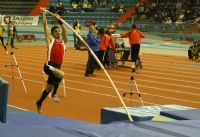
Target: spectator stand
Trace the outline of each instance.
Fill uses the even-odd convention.
[[[162,32],[163,39],[164,41],[179,40],[183,43],[187,43],[187,39],[188,41],[190,39],[188,34],[193,34],[196,30],[194,26],[197,26],[191,21],[193,21],[200,17],[200,13],[199,10],[200,4],[198,0],[190,1],[183,1],[175,0],[173,3],[168,0],[164,1],[149,0],[145,3],[141,1],[136,5],[136,10],[135,19],[136,23],[139,23],[148,24],[154,29],[155,24],[159,24],[161,25],[157,25],[159,33],[160,32]],[[154,26],[151,26],[152,23]],[[148,30],[151,31],[153,30]]]
[[[111,0],[106,3],[105,2],[107,1],[96,3],[90,3],[90,4],[85,2],[83,3],[78,2],[78,0],[68,1],[70,0],[62,0],[63,6],[64,4],[65,10],[63,14],[62,13],[62,18],[65,20],[71,25],[74,19],[78,19],[80,22],[81,26],[87,25],[91,22],[95,22],[96,26],[100,27],[104,27],[109,25],[112,21],[117,20],[117,18],[123,14],[124,13],[118,12],[112,12],[111,9],[112,5],[116,2]],[[125,2],[124,3],[124,11],[125,11],[131,6],[132,8],[133,2],[134,1],[129,0]],[[48,20],[50,20],[50,24],[52,23],[53,19],[52,17],[48,17]],[[92,10],[88,10],[88,5],[86,7],[86,3],[87,4],[93,8]],[[51,3],[48,4],[46,8],[49,9],[51,9],[50,8],[52,1]],[[58,1],[53,1],[53,2],[57,2]],[[40,19],[41,21],[41,16]]]
[[[38,0],[26,1],[28,0],[7,0],[5,1],[0,1],[1,8],[0,9],[0,13],[3,15],[25,15],[25,16],[29,14],[30,12],[35,6],[38,2]]]
[[[138,1],[135,0],[130,3],[126,1],[127,2],[122,2],[121,5],[122,6],[118,6],[121,4],[118,4],[117,1],[113,9],[113,11],[117,12],[115,11],[116,10],[114,10],[116,5],[118,5],[117,8],[118,7],[123,7],[123,12],[125,13],[123,14],[116,20],[111,23],[110,26],[112,25],[116,27],[115,28],[119,27],[123,24],[129,19],[132,18],[133,13],[135,13],[135,6],[133,5],[136,5]],[[119,8],[118,9],[117,11],[119,10],[119,12],[121,12],[119,9]],[[128,10],[127,9],[126,11],[127,7],[129,7]],[[128,3],[129,5],[129,6],[127,5]]]

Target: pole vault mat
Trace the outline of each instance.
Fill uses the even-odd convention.
[[[134,107],[128,107],[128,111],[129,111],[134,121],[148,121],[157,116],[161,114],[159,113],[162,111],[169,112],[167,111],[183,110],[194,109],[190,107],[189,107],[172,104],[170,105],[166,105],[152,106]],[[102,108],[101,111],[101,124],[106,124],[111,122],[118,121],[128,120],[128,117],[123,107],[120,107],[116,108]],[[173,120],[173,118],[168,118],[168,122],[169,121]],[[165,122],[167,119],[167,117],[165,117]],[[161,120],[161,117],[160,118]]]
[[[158,115],[154,117],[150,120],[153,121],[163,121],[167,122],[172,121],[178,121],[176,119],[165,116],[161,115]]]
[[[167,111],[161,111],[160,113],[161,115],[169,117],[174,119],[181,120],[200,120],[200,109],[189,109],[187,110],[183,110]]]
[[[135,121],[131,122],[127,121],[120,121],[107,124],[97,124],[81,121],[60,117],[53,117],[42,115],[33,112],[22,110],[12,109],[8,108],[8,118],[6,123],[0,123],[0,137],[199,137],[200,133],[199,127],[200,123],[200,120],[185,120],[169,122],[147,121]]]

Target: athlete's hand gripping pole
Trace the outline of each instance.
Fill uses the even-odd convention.
[[[87,43],[85,41],[73,28],[58,15],[51,12],[43,8],[41,8],[42,11],[56,17],[59,20],[72,30],[75,35],[82,41],[92,55],[95,59],[106,75],[111,84],[120,100],[125,110],[130,121],[134,121],[133,120],[123,100],[118,90],[113,82],[111,78],[104,67],[101,63],[98,58],[94,53]]]

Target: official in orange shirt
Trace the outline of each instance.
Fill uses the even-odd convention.
[[[124,38],[129,38],[129,42],[131,46],[131,61],[135,62],[135,66],[136,64],[137,59],[139,59],[140,46],[141,42],[141,38],[144,38],[144,34],[138,30],[137,29],[136,25],[134,24],[132,24],[132,29],[128,32],[122,35],[121,37]]]
[[[107,50],[106,41],[105,33],[105,29],[103,27],[98,30],[98,35],[100,39],[100,41],[98,45],[99,49],[99,56],[98,57],[102,64],[103,64],[104,60],[105,52]],[[100,66],[97,67],[100,69]]]
[[[117,64],[118,62],[115,56],[116,48],[115,49],[115,44],[113,42],[110,31],[108,30],[106,30],[104,36],[105,34],[106,40],[106,45],[107,49],[104,59],[104,65],[107,65],[109,69],[110,68],[112,67],[110,66],[114,66],[114,68],[117,68]]]

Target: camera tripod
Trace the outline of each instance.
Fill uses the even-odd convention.
[[[133,74],[134,74],[135,70],[136,69],[134,65],[132,65],[131,70],[130,85],[130,92],[125,92],[123,93],[123,97],[126,97],[126,95],[130,95],[130,105],[131,107],[131,103],[133,96],[134,95],[136,95],[134,94],[138,95],[139,98],[142,105],[143,106],[144,106],[143,101],[141,97],[141,95],[139,91],[138,87]],[[133,92],[133,86],[135,85],[137,91],[135,92]]]
[[[7,64],[4,66],[5,68],[9,66],[11,67],[12,77],[11,75],[12,79],[12,86],[13,84],[12,89],[14,92],[14,67],[17,67],[18,72],[20,77],[20,79],[22,82],[25,92],[27,92],[27,90],[25,84],[23,80],[22,75],[20,71],[19,66],[17,62],[16,58],[12,50],[10,53],[10,54],[12,57],[12,64]]]

